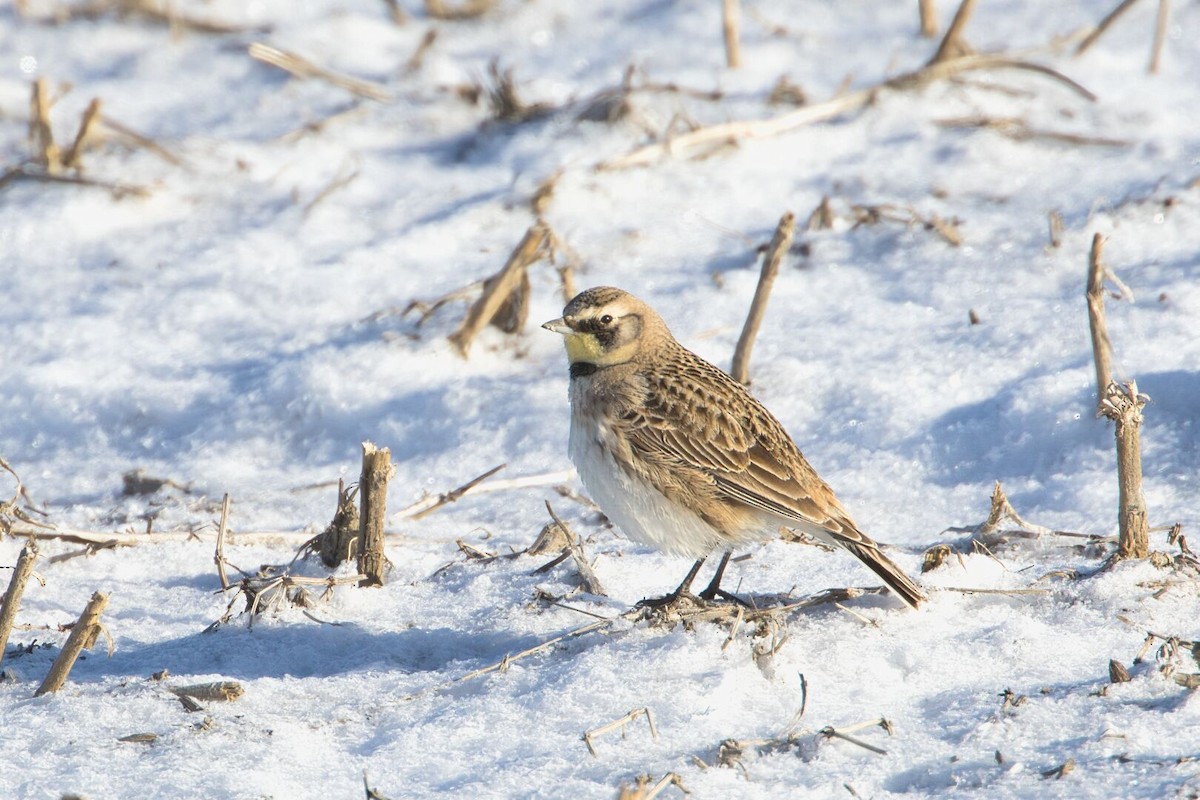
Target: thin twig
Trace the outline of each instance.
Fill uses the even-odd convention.
[[[468,673],[455,679],[450,680],[402,698],[406,700],[413,700],[428,694],[440,692],[459,684],[496,672],[505,670],[514,662],[549,650],[558,643],[609,627],[620,620],[631,620],[640,615],[642,609],[632,609],[618,616],[596,621],[553,637],[521,652],[506,655],[499,661]]]
[[[790,735],[800,723],[806,712],[808,696],[808,682],[806,677],[803,673],[799,673],[800,689],[800,707],[790,720],[785,732]]]
[[[21,525],[12,527],[11,534],[39,540],[53,540],[85,545],[92,545],[108,547],[127,547],[145,544],[160,544],[168,542],[194,541],[200,538],[196,531],[186,530],[131,534],[127,532],[121,534],[73,529],[48,529],[44,526]],[[236,538],[240,543],[305,540],[311,538],[311,533],[304,531],[244,531],[236,534]]]
[[[12,182],[24,179],[52,183],[61,183],[106,189],[118,200],[128,196],[146,197],[151,193],[148,187],[101,180],[78,175],[59,174],[43,167],[28,164],[10,168],[0,176],[0,189]]]
[[[114,540],[106,543],[93,545],[89,545],[79,550],[55,555],[47,559],[47,564],[56,564],[65,562],[78,557],[85,557],[93,555],[98,552],[103,550],[114,549],[118,546]]]
[[[360,174],[359,169],[351,166],[351,161],[346,161],[342,166],[336,176],[324,187],[304,206],[302,214],[306,219],[316,206],[333,194],[353,182]]]
[[[1016,141],[1042,140],[1056,142],[1076,146],[1094,146],[1122,148],[1132,146],[1130,141],[1122,139],[1032,128],[1024,119],[1012,117],[999,118],[982,116],[974,116],[939,120],[935,120],[935,124],[943,127],[960,128],[985,128],[994,130]]]
[[[408,15],[400,4],[398,0],[384,0],[388,10],[389,16],[394,25],[400,26],[406,24],[408,20]],[[365,770],[364,772],[364,781],[365,779]]]
[[[642,716],[646,717],[652,738],[657,739],[658,734],[652,713],[648,707],[634,708],[621,718],[586,731],[581,737],[593,757],[598,757],[594,744],[594,738],[623,728]]]
[[[48,81],[44,78],[39,78],[33,84],[31,92],[31,107],[29,137],[31,150],[36,164],[52,174],[56,173],[62,166],[60,151],[54,140],[53,132],[49,119],[50,102],[48,95]]]
[[[937,36],[939,26],[937,20],[936,9],[933,0],[918,0],[921,36],[925,38],[933,38]]]
[[[38,528],[45,529],[51,527],[33,520],[21,507],[22,499],[29,507],[29,500],[27,492],[19,475],[4,459],[0,456],[0,469],[10,474],[15,482],[15,489],[11,499],[0,501],[0,535],[12,532],[14,527],[12,520],[16,519]]]
[[[988,69],[1010,69],[1033,72],[1054,80],[1077,94],[1089,102],[1094,102],[1098,99],[1095,94],[1064,74],[1050,67],[1040,64],[1023,60],[1004,53],[995,54],[970,54],[944,61],[930,64],[916,71],[891,79],[884,84],[887,88],[902,89],[922,85],[937,80],[947,79],[963,72]]]
[[[789,210],[780,219],[771,242],[766,252],[755,293],[747,318],[735,349],[730,374],[737,381],[743,384],[749,384],[749,361],[755,338],[762,323],[770,293],[784,256],[791,247],[795,229],[795,215]]]
[[[1101,259],[1104,240],[1099,232],[1094,234],[1090,252],[1086,294],[1096,379],[1097,403],[1097,413],[1100,413],[1107,389],[1111,381],[1111,353],[1112,349],[1106,325],[1104,295],[1104,280],[1106,269]]]
[[[367,106],[361,100],[355,99],[348,102],[348,105],[319,118],[305,123],[297,128],[277,137],[277,141],[289,142],[298,140],[306,135],[319,133],[335,122],[343,121],[365,114]]]
[[[548,512],[556,525],[564,532],[567,540],[567,546],[575,562],[585,590],[594,595],[607,596],[602,584],[589,563],[578,539],[566,524],[556,515],[548,499],[545,503]]]
[[[82,117],[78,131],[72,145],[66,152],[62,160],[62,167],[67,168],[78,167],[87,141],[100,116],[101,101],[96,97],[89,104]]]
[[[723,653],[734,640],[743,621],[745,613],[744,607],[738,604],[737,612],[727,637],[721,648]]]
[[[945,587],[937,587],[936,591],[956,592],[966,594],[986,594],[1010,596],[1037,596],[1051,594],[1050,590],[1028,588],[1006,589],[959,587],[943,586]]]
[[[248,48],[249,55],[256,60],[274,66],[302,79],[316,78],[361,97],[381,102],[389,102],[392,98],[390,92],[382,85],[347,75],[318,65],[297,54],[279,49],[261,42],[254,42]]]
[[[438,37],[438,29],[435,27],[430,27],[423,35],[417,47],[407,61],[405,65],[405,72],[410,73],[416,73],[421,67],[425,57]]]
[[[909,90],[966,72],[987,69],[1011,69],[1035,72],[1057,81],[1093,103],[1097,97],[1080,84],[1052,68],[1003,54],[971,54],[930,63],[919,69],[884,81],[872,87],[839,95],[825,102],[810,104],[776,117],[746,121],[734,121],[697,128],[686,133],[644,146],[598,164],[596,170],[610,170],[649,165],[666,156],[685,156],[713,146],[743,139],[766,138],[783,134],[807,125],[831,119],[867,106],[875,101],[882,90]]]
[[[117,5],[119,13],[137,15],[156,22],[167,24],[174,31],[185,29],[197,32],[218,35],[252,32],[264,32],[268,29],[261,26],[253,28],[242,27],[228,23],[192,16],[182,12],[171,2],[160,3],[153,0],[120,0],[118,2],[99,3],[100,7]]]
[[[493,475],[506,468],[507,463],[498,465],[468,481],[464,484],[448,492],[443,493],[437,496],[432,504],[418,511],[412,511],[414,505],[398,513],[416,520],[419,520],[445,505],[455,502],[463,496],[474,489],[481,483]]]
[[[877,88],[845,94],[822,103],[812,104],[773,118],[749,121],[735,121],[697,128],[687,133],[635,149],[631,152],[608,160],[598,165],[597,170],[613,170],[647,165],[667,156],[677,156],[691,153],[702,147],[744,138],[766,138],[781,134],[809,124],[834,118],[868,105],[876,95]]]
[[[876,628],[880,627],[878,622],[840,603],[834,603],[835,607],[844,612],[848,613],[862,623],[867,626]]]
[[[827,738],[837,738],[848,742],[880,755],[887,755],[887,751],[851,736],[844,732],[838,730],[831,726],[828,726],[819,732]]]
[[[1078,46],[1074,53],[1074,57],[1079,57],[1091,47],[1119,17],[1133,5],[1138,0],[1122,0],[1109,14],[1105,16],[1097,26]]]
[[[180,158],[152,139],[105,115],[101,114],[99,120],[102,126],[124,138],[134,145],[144,149],[156,155],[174,166],[184,166],[184,162]]]
[[[1161,55],[1166,38],[1170,14],[1170,5],[1169,0],[1159,0],[1156,18],[1156,24],[1151,57],[1148,69],[1150,74],[1157,74],[1159,70]]]
[[[740,31],[740,17],[739,0],[722,0],[723,10],[723,32],[727,66],[732,69],[739,68],[741,64]]]
[[[1055,209],[1048,212],[1048,223],[1050,247],[1057,248],[1061,245],[1063,232],[1065,227],[1063,217],[1060,211]]]
[[[230,586],[227,575],[224,553],[224,540],[228,530],[228,520],[231,502],[230,494],[226,493],[223,497],[221,515],[218,528],[214,559],[223,591],[229,590]]]

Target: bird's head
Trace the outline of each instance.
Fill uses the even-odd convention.
[[[650,336],[666,331],[665,324],[648,305],[623,290],[611,287],[595,287],[580,293],[565,306],[563,317],[543,323],[542,328],[563,335],[569,361],[572,365],[587,364],[600,368],[626,363],[637,356],[645,340]]]

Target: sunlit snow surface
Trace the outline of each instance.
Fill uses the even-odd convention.
[[[384,2],[174,2],[176,11],[245,28],[217,36],[114,13],[48,25],[0,7],[0,151],[8,167],[27,160],[30,81],[48,79],[56,138],[67,148],[87,104],[170,150],[182,167],[115,139],[83,155],[86,177],[149,188],[148,196],[115,199],[104,189],[19,180],[0,189],[0,451],[55,526],[101,532],[200,529],[196,541],[138,546],[37,566],[9,644],[0,691],[0,796],[23,798],[361,797],[363,770],[384,797],[614,797],[621,782],[676,772],[693,797],[1195,798],[1200,791],[1200,698],[1159,673],[1154,647],[1134,666],[1146,632],[1200,639],[1196,577],[1141,562],[1077,580],[1041,576],[1070,568],[1090,576],[1101,559],[1058,537],[956,559],[921,577],[927,587],[1040,588],[1045,595],[933,593],[919,614],[877,595],[792,615],[766,672],[753,660],[754,626],[666,630],[624,622],[513,663],[506,671],[407,699],[593,620],[585,614],[536,601],[535,591],[565,596],[576,586],[569,565],[533,575],[549,556],[467,562],[454,541],[499,554],[528,547],[546,521],[545,499],[582,534],[609,597],[573,595],[564,604],[607,617],[675,585],[688,563],[629,544],[551,486],[468,497],[422,520],[391,519],[393,572],[383,589],[340,588],[305,614],[293,607],[200,633],[226,610],[212,558],[221,495],[233,496],[231,561],[246,570],[289,562],[305,531],[320,531],[334,511],[332,481],[357,478],[361,440],[392,448],[394,511],[506,462],[498,479],[566,470],[567,378],[560,340],[534,324],[561,313],[558,273],[546,263],[533,267],[529,323],[518,337],[484,331],[464,362],[448,342],[466,307],[449,302],[418,328],[409,301],[430,301],[498,271],[531,222],[530,197],[561,169],[545,220],[579,259],[578,285],[617,284],[652,302],[687,346],[726,368],[758,279],[757,251],[787,209],[803,223],[826,195],[838,219],[832,230],[801,231],[777,281],[752,360],[753,391],[777,414],[859,522],[915,575],[924,550],[983,520],[997,479],[1025,519],[1061,530],[1114,535],[1117,497],[1111,424],[1094,418],[1095,392],[1083,292],[1092,234],[1108,236],[1103,255],[1137,300],[1108,302],[1115,371],[1151,397],[1141,438],[1151,525],[1200,528],[1200,6],[1173,3],[1159,75],[1147,75],[1157,3],[1136,4],[1080,59],[1046,46],[1100,20],[1115,3],[980,2],[965,33],[977,51],[1009,49],[1070,76],[1097,95],[1093,103],[1044,75],[995,69],[897,94],[836,120],[641,169],[595,172],[595,165],[647,143],[649,132],[787,113],[765,100],[781,74],[818,102],[920,66],[937,46],[918,36],[916,2],[743,2],[743,69],[725,69],[719,3],[503,1],[480,21],[434,22],[412,1],[407,24],[393,25]],[[732,566],[727,584],[752,599],[874,582],[851,557],[777,540]],[[116,649],[88,652],[58,695],[30,698],[92,592],[111,593],[104,621]],[[393,102],[360,101],[326,82],[297,80],[246,55],[257,40],[386,87]],[[512,71],[522,100],[551,104],[554,113],[526,124],[497,123],[455,89],[485,80],[490,61]],[[636,82],[684,89],[634,92],[631,115],[613,124],[578,119],[592,96],[617,86],[632,63]],[[887,206],[959,221],[959,248],[918,224],[854,225],[852,206]],[[166,686],[215,680],[240,680],[245,696],[189,715]],[[978,117],[1021,118],[1032,130],[1120,140],[1127,146],[1084,145],[939,123]],[[745,751],[740,766],[717,766],[720,742],[784,736],[802,703],[801,674],[808,689],[796,747]],[[123,498],[121,475],[135,468],[191,487]],[[651,709],[659,737],[640,720],[585,747],[581,734],[638,708]],[[852,733],[885,756],[818,732],[883,717],[894,726]],[[1106,688],[1110,657],[1131,667],[1133,681]],[[431,26],[438,37],[415,72],[405,65]],[[238,544],[236,531],[284,531],[290,536]],[[23,542],[0,540],[0,567],[14,565]],[[1048,247],[1049,211],[1065,220],[1060,247]],[[54,2],[29,0],[29,17],[51,17]],[[46,557],[79,549],[79,544],[44,542]],[[158,734],[152,744],[117,742],[139,732]],[[1152,547],[1178,554],[1159,529]],[[1200,671],[1185,652],[1177,669]]]

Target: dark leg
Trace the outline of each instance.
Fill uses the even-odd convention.
[[[723,578],[724,573],[731,556],[731,551],[726,551],[708,587],[698,595],[704,601],[712,601],[719,597],[742,606],[750,606],[747,602],[732,593],[720,588],[720,583]]]
[[[702,591],[699,595],[702,599],[711,601],[720,595],[724,597],[724,593],[720,590],[720,584],[729,561],[731,557],[731,551],[726,550],[724,553],[711,581],[706,589]]]
[[[672,592],[660,598],[644,599],[637,605],[645,607],[655,608],[669,605],[677,601],[681,598],[691,594],[691,585],[706,558],[699,558],[692,566],[681,584]]]

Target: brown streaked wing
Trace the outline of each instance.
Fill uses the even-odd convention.
[[[647,382],[644,410],[626,417],[631,446],[661,463],[672,463],[704,472],[726,498],[788,519],[825,529],[834,535],[856,542],[863,538],[830,489],[807,462],[781,424],[736,381],[682,347],[677,350],[669,382],[652,378]]]

